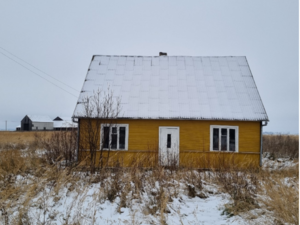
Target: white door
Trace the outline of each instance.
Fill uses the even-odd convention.
[[[159,127],[159,163],[164,166],[178,166],[179,164],[179,127]]]

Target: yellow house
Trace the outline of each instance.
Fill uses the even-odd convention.
[[[236,166],[241,167],[251,165],[257,166],[261,164],[262,152],[262,127],[267,124],[268,118],[248,64],[246,57],[200,57],[170,56],[163,55],[150,57],[144,56],[93,56],[73,115],[74,121],[78,122],[78,136],[79,144],[78,159],[82,160],[91,158],[91,147],[95,150],[95,162],[99,165],[101,158],[109,166],[117,165],[130,166],[138,163],[145,167],[149,167],[159,164],[166,166],[174,165],[182,167],[207,168],[229,166]],[[97,90],[107,90],[108,87],[112,94],[111,101],[117,100],[118,104],[113,103],[110,109],[119,112],[113,116],[92,115],[87,112],[91,107],[87,105]],[[87,136],[92,130],[96,146],[90,147]]]

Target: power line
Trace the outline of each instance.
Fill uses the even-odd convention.
[[[13,61],[23,67],[36,75],[52,84],[64,91],[77,98],[79,97],[77,96],[76,96],[68,91],[62,88],[54,83],[38,74],[25,66],[13,59],[2,52],[0,52],[0,53]]]
[[[81,92],[76,89],[63,82],[52,76],[41,70],[33,65],[29,63],[17,56],[7,50],[0,46],[0,48],[12,55],[23,62],[31,66],[37,70],[50,77],[63,84],[74,90],[78,92]]]

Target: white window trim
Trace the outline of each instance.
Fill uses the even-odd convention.
[[[239,127],[237,126],[218,125],[210,125],[210,151],[217,152],[229,152],[233,153],[234,152],[239,152]],[[236,142],[235,147],[235,151],[229,151],[229,137],[229,133],[228,132],[227,139],[227,148],[228,150],[224,151],[221,150],[213,150],[213,129],[215,128],[219,128],[219,149],[220,149],[221,138],[221,129],[224,128],[231,129],[235,129],[236,137],[235,135]]]
[[[102,148],[104,149],[102,150],[119,151],[126,151],[128,150],[128,146],[129,128],[129,124],[101,124],[100,141],[100,151],[102,147],[102,143],[104,132],[104,127],[110,127],[110,133],[109,140],[109,144],[111,144],[111,137],[112,129],[113,127],[117,127],[117,149]],[[119,149],[119,127],[124,127],[126,128],[125,137],[125,149]]]

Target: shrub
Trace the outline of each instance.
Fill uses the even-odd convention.
[[[257,191],[256,185],[257,183],[257,177],[253,171],[247,172],[249,171],[239,171],[231,170],[229,171],[218,171],[214,173],[215,179],[221,186],[225,192],[229,193],[233,200],[233,204],[229,207],[228,205],[226,209],[228,214],[236,214],[240,212],[245,212],[258,206],[255,200]]]
[[[297,135],[286,135],[280,134],[278,135],[263,135],[263,152],[265,153],[269,153],[270,155],[273,159],[281,157],[295,158],[299,158],[299,136]]]
[[[50,164],[55,163],[62,160],[65,160],[65,164],[68,165],[75,160],[76,155],[77,143],[77,132],[76,130],[72,130],[70,131],[57,131],[52,133],[50,137],[51,138],[45,138],[44,136],[40,135],[36,135],[36,145],[39,146],[45,150],[45,155],[47,160]]]

